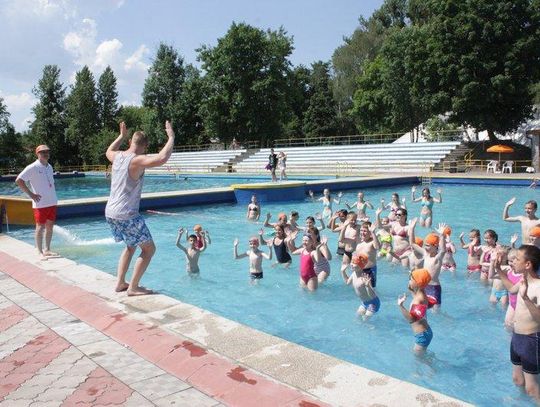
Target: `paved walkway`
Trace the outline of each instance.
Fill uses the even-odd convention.
[[[170,406],[215,406],[222,405],[245,406],[293,406],[312,407],[325,405],[299,391],[261,376],[177,336],[131,318],[124,313],[110,307],[100,298],[77,287],[68,285],[35,266],[0,252],[0,375],[0,405],[5,406]]]

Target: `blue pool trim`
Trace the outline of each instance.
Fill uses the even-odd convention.
[[[86,176],[85,173],[55,173],[54,176],[55,179],[76,178],[83,178]],[[0,182],[14,182],[16,179],[17,175],[0,175]]]

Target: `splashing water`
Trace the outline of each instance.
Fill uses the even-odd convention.
[[[107,245],[114,244],[115,242],[113,238],[104,238],[100,239],[84,240],[80,238],[77,234],[73,233],[68,229],[54,224],[54,236],[61,238],[65,243],[76,246],[84,246]]]

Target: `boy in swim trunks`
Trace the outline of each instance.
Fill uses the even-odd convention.
[[[364,222],[360,229],[360,242],[357,244],[354,254],[358,255],[365,255],[368,259],[362,272],[370,276],[372,286],[376,288],[377,278],[377,252],[381,246],[378,238],[374,231],[375,231],[375,225],[372,225],[371,222]],[[382,212],[382,208],[377,208],[376,213],[377,217]]]
[[[350,264],[352,272],[350,276],[347,275],[346,270],[347,266],[343,265],[341,269],[342,277],[347,285],[352,285],[357,295],[360,299],[362,303],[357,310],[357,314],[361,316],[364,321],[368,319],[380,310],[380,300],[372,285],[372,276],[363,272],[367,265],[369,260],[367,255],[363,254],[354,254]]]
[[[343,265],[349,265],[353,253],[356,249],[356,247],[361,240],[360,228],[357,222],[357,214],[354,212],[348,212],[347,220],[343,223],[338,240],[343,242],[344,246],[344,255],[342,261]]]
[[[514,318],[514,328],[510,348],[510,356],[513,367],[512,378],[515,385],[524,386],[527,394],[533,398],[537,404],[540,403],[540,389],[537,379],[540,372],[540,318],[540,280],[537,275],[537,271],[540,265],[540,249],[531,245],[522,245],[519,249],[513,264],[516,272],[524,274],[521,282],[514,284],[509,280],[506,272],[502,269],[497,270],[509,293],[518,293]]]
[[[238,254],[238,247],[239,241],[237,237],[233,242],[234,248],[234,259],[239,259],[249,257],[250,265],[250,278],[253,285],[256,281],[263,278],[263,274],[262,263],[263,258],[270,260],[272,259],[272,250],[270,245],[268,245],[269,250],[268,254],[263,252],[259,248],[259,238],[256,236],[251,236],[249,239],[249,243],[250,249],[243,253]]]
[[[423,354],[431,342],[433,337],[433,333],[427,321],[426,315],[427,309],[431,307],[432,302],[424,291],[431,280],[430,272],[425,269],[416,269],[410,273],[408,288],[412,295],[412,300],[410,309],[406,309],[403,305],[407,297],[405,292],[399,296],[397,303],[403,316],[411,325],[415,338],[414,352],[418,354]]]
[[[428,270],[431,278],[429,283],[425,288],[425,293],[429,298],[434,300],[433,308],[437,311],[440,307],[442,302],[442,288],[439,279],[439,277],[442,265],[442,260],[445,254],[445,240],[442,234],[446,226],[445,224],[440,223],[437,232],[439,234],[431,233],[426,236],[424,240],[424,246],[420,247],[415,242],[411,246],[415,251],[423,257],[424,261],[424,268]],[[414,228],[416,224],[415,219],[411,224],[411,242],[414,238]]]
[[[342,229],[343,225],[347,218],[348,212],[346,209],[340,209],[333,214],[328,225],[328,227],[331,231],[335,233],[339,233]],[[337,246],[336,254],[343,257],[344,251],[344,243],[338,239]],[[339,224],[337,223],[339,220]]]
[[[525,215],[510,217],[508,213],[509,209],[515,202],[516,198],[512,197],[506,204],[503,211],[503,220],[510,222],[521,222],[521,228],[522,244],[528,244],[528,238],[530,234],[531,229],[536,226],[540,226],[540,219],[536,216],[537,206],[537,202],[533,200],[526,202],[525,207]]]
[[[187,229],[179,228],[178,233],[176,244],[177,247],[184,252],[186,259],[186,268],[188,275],[192,276],[198,276],[200,271],[199,269],[198,262],[200,254],[206,249],[206,243],[204,237],[204,232],[201,232],[203,236],[202,243],[201,247],[198,246],[197,241],[198,243],[197,236],[193,234],[188,236],[189,248],[184,247],[180,242],[182,235]]]

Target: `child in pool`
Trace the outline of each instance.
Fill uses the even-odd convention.
[[[502,266],[507,270],[509,269],[508,260],[509,247],[499,246],[493,258],[492,259],[488,277],[492,282],[492,288],[489,300],[491,303],[495,305],[500,302],[502,306],[508,305],[509,298],[507,290],[499,275],[498,271]]]
[[[374,209],[373,205],[368,201],[364,200],[364,193],[362,192],[358,192],[357,197],[357,201],[354,205],[349,205],[349,203],[345,203],[349,211],[350,210],[356,207],[358,219],[361,221],[367,221],[370,219],[369,218],[366,214],[366,208]]]
[[[341,209],[337,211],[332,216],[328,225],[328,227],[332,232],[336,233],[340,233],[345,221],[347,220],[348,213],[347,209]],[[343,257],[344,251],[344,243],[338,239],[337,246],[336,254]]]
[[[264,227],[273,228],[277,225],[281,225],[284,229],[287,235],[290,231],[290,224],[288,223],[287,214],[283,212],[282,212],[278,214],[278,221],[275,223],[270,223],[269,221],[271,218],[271,214],[267,213],[265,221],[263,225]]]
[[[389,221],[393,222],[397,220],[396,213],[399,209],[406,209],[405,198],[400,201],[399,195],[397,193],[393,193],[391,197],[391,202],[385,205],[385,200],[381,197],[381,206],[383,210],[390,210],[388,217]]]
[[[422,196],[418,198],[415,198],[416,186],[411,187],[411,202],[421,202],[422,207],[420,215],[420,226],[430,228],[432,224],[433,214],[433,210],[432,210],[434,203],[442,203],[442,193],[441,189],[437,189],[438,198],[432,197],[430,194],[430,189],[426,187],[422,191]]]
[[[323,207],[322,216],[328,221],[331,217],[333,212],[332,207],[332,203],[340,204],[341,198],[343,194],[341,191],[337,195],[337,199],[331,197],[329,188],[325,188],[323,191],[323,196],[317,199],[317,201],[321,201],[323,203]],[[314,202],[315,200],[313,191],[309,190],[309,195]]]
[[[528,244],[533,245],[539,248],[540,248],[540,226],[535,226],[529,230],[529,240]]]
[[[449,271],[454,272],[456,271],[456,263],[454,257],[455,252],[456,254],[456,249],[450,237],[452,232],[451,228],[448,225],[443,232],[443,236],[445,241],[445,253],[442,261],[442,265],[441,269],[445,271]]]
[[[187,248],[180,243],[182,235],[188,229],[179,228],[176,243],[177,247],[184,252],[186,259],[186,268],[188,275],[193,276],[198,276],[200,271],[199,269],[198,262],[200,254],[206,249],[206,242],[204,236],[204,231],[201,231],[202,235],[202,239],[201,240],[203,246],[199,247],[198,244],[197,236],[193,234],[188,236],[189,247]]]
[[[356,294],[360,299],[362,303],[357,310],[357,314],[361,316],[364,321],[368,319],[380,310],[380,301],[376,292],[373,288],[371,275],[363,272],[369,261],[368,256],[362,253],[363,254],[354,254],[350,264],[351,270],[351,274],[349,277],[346,272],[347,266],[343,265],[341,269],[341,273],[346,285],[352,285]]]
[[[431,279],[429,271],[425,269],[416,269],[410,273],[408,288],[412,295],[412,299],[410,309],[406,309],[403,305],[407,297],[405,292],[399,296],[397,303],[403,316],[411,325],[412,330],[415,335],[415,344],[413,349],[415,353],[422,354],[426,351],[433,338],[433,333],[427,321],[426,316],[427,310],[431,305],[430,299],[423,290],[427,287]]]
[[[447,225],[440,223],[437,232],[439,234],[433,233],[428,234],[425,238],[423,247],[416,245],[416,243],[411,244],[412,249],[422,256],[424,261],[424,268],[427,269],[431,277],[429,284],[425,288],[426,295],[433,300],[434,305],[433,306],[434,310],[438,310],[442,303],[442,288],[439,279],[439,277],[442,265],[442,260],[445,254],[445,241],[442,234],[446,226]],[[417,219],[415,218],[411,223],[411,242],[414,238],[414,227],[415,229]]]
[[[525,215],[510,217],[508,213],[511,206],[515,203],[516,199],[514,196],[506,204],[503,211],[503,220],[510,222],[520,222],[521,225],[522,241],[523,244],[528,244],[528,239],[529,233],[532,228],[536,226],[540,226],[540,219],[536,216],[537,206],[537,202],[533,200],[526,202],[525,207]]]
[[[510,358],[513,365],[512,378],[515,385],[525,388],[526,393],[534,399],[536,403],[540,405],[540,387],[538,381],[538,375],[540,371],[540,360],[537,356],[540,352],[540,280],[537,274],[540,263],[540,249],[531,245],[521,245],[513,262],[516,273],[524,274],[522,280],[516,284],[512,283],[504,269],[500,268],[498,271],[502,281],[510,293],[517,294],[517,299],[514,317],[514,328],[510,348]]]
[[[361,240],[360,227],[357,223],[357,214],[354,212],[349,212],[347,216],[347,220],[343,223],[338,240],[339,241],[343,242],[344,248],[344,254],[342,260],[342,264],[349,265],[353,253],[356,249],[356,247]]]
[[[489,229],[484,232],[484,239],[485,245],[481,245],[481,259],[480,266],[481,264],[480,277],[481,281],[487,284],[489,275],[489,269],[491,265],[491,259],[496,257],[496,253],[499,247],[498,242],[498,234],[493,230]]]
[[[273,238],[268,240],[264,240],[263,235],[264,232],[262,228],[259,232],[259,236],[260,244],[269,246],[274,248],[275,253],[276,257],[276,262],[272,265],[273,267],[279,264],[283,265],[287,268],[291,265],[292,259],[288,251],[289,241],[291,235],[287,236],[282,225],[276,225],[274,229],[275,233]]]
[[[251,221],[258,221],[260,216],[261,210],[260,204],[258,203],[256,195],[252,195],[251,200],[252,201],[248,204],[246,218]]]
[[[377,252],[380,248],[380,243],[374,231],[376,227],[370,223],[372,222],[364,222],[360,228],[360,241],[357,245],[353,255],[355,254],[358,256],[363,255],[367,256],[367,261],[362,271],[365,274],[369,275],[371,279],[371,285],[376,288],[377,280]],[[380,213],[383,209],[378,208],[376,213]]]
[[[406,253],[399,257],[399,260],[407,259],[409,266],[409,270],[412,271],[416,269],[423,268],[424,260],[423,256],[419,255],[415,250],[410,250]],[[423,247],[423,239],[415,235],[415,242],[419,247]]]
[[[501,256],[498,256],[495,262],[494,266],[500,278],[499,268],[502,268],[506,274],[508,279],[514,285],[520,282],[523,276],[523,274],[516,271],[513,265],[518,253],[518,249],[511,249],[508,253],[507,258],[508,264],[506,267],[503,263]],[[505,319],[504,323],[507,330],[511,332],[513,331],[515,309],[517,300],[517,294],[509,292],[509,305],[506,312]]]
[[[209,232],[210,231],[203,231],[203,227],[199,224],[195,224],[193,228],[194,233],[197,239],[196,245],[199,249],[203,247],[203,243],[207,246],[211,244],[211,238]],[[189,236],[186,235],[186,240],[189,240]]]
[[[467,265],[467,270],[469,274],[481,271],[482,267],[480,263],[481,250],[480,237],[480,231],[477,229],[472,229],[469,233],[469,243],[465,243],[463,239],[464,235],[463,231],[459,236],[462,248],[468,250]]]
[[[318,287],[318,277],[315,271],[315,263],[319,262],[322,255],[321,251],[321,247],[327,244],[327,238],[322,236],[320,244],[317,243],[311,234],[304,234],[302,241],[302,247],[295,249],[291,254],[296,255],[300,255],[300,285],[304,288],[306,288],[310,291],[315,291]]]
[[[263,258],[270,260],[272,259],[272,251],[270,245],[268,246],[269,250],[268,254],[263,252],[259,248],[259,238],[255,236],[251,236],[249,239],[249,243],[250,249],[243,253],[238,254],[238,245],[239,243],[238,238],[235,238],[233,245],[234,245],[234,259],[239,259],[249,257],[250,265],[250,278],[252,283],[256,283],[258,280],[263,278],[263,274],[262,263]]]

